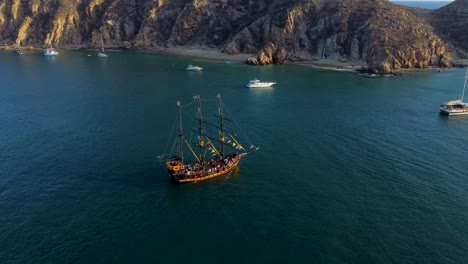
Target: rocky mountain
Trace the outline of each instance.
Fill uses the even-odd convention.
[[[184,47],[215,48],[229,54],[247,53],[256,55],[249,58],[248,63],[258,65],[281,63],[287,60],[313,60],[322,59],[353,62],[359,65],[366,65],[370,71],[383,73],[402,68],[422,68],[430,66],[450,67],[453,59],[464,55],[467,49],[466,32],[468,0],[458,0],[446,7],[436,11],[432,11],[395,5],[385,0],[149,0],[3,0],[0,4],[0,44],[15,43],[25,46],[53,46],[65,48],[98,48],[101,31],[107,48],[146,49],[180,46]]]
[[[458,0],[448,4],[448,5],[433,12],[433,24],[437,31],[438,35],[445,39],[450,39],[454,43],[465,51],[468,51],[468,0]]]

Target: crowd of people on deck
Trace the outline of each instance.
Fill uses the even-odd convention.
[[[235,161],[238,155],[234,154],[230,156],[223,159],[213,160],[215,159],[210,159],[210,160],[197,163],[192,163],[184,166],[184,174],[190,177],[195,178],[204,176],[204,170],[209,174],[222,172],[230,168]]]

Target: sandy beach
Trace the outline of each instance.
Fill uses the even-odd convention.
[[[216,49],[200,49],[196,48],[174,47],[168,48],[160,48],[144,49],[143,51],[147,52],[151,52],[165,54],[174,55],[206,60],[215,61],[233,62],[238,63],[244,63],[252,54],[241,54],[231,55],[222,52]]]
[[[224,53],[219,50],[215,49],[187,48],[177,47],[171,47],[169,48],[163,48],[145,49],[146,52],[151,52],[174,55],[206,60],[214,61],[218,61],[239,63],[243,63],[250,57],[254,54],[241,54],[231,55]],[[356,63],[335,61],[331,60],[302,60],[300,61],[288,61],[284,64],[293,64],[326,69],[335,70],[345,70],[353,71],[358,69],[363,66]]]
[[[330,60],[322,59],[315,59],[317,60],[312,60],[296,62],[287,62],[287,64],[293,64],[306,66],[319,68],[332,70],[353,71],[360,69],[360,68],[365,65],[359,65],[358,63],[348,62],[343,62]]]

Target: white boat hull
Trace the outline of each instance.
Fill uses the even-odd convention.
[[[193,68],[188,68],[185,70],[190,71],[201,71],[204,69],[200,67],[191,67]]]
[[[106,58],[109,56],[107,54],[99,52],[97,56],[100,58]]]
[[[57,52],[45,52],[44,55],[47,56],[56,56],[60,54]]]
[[[247,84],[248,89],[249,88],[264,88],[273,86],[273,85],[277,83],[274,82],[265,82],[267,83],[263,83]]]

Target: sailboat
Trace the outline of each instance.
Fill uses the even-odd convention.
[[[213,124],[207,121],[203,117],[201,109],[201,100],[199,94],[193,98],[198,105],[198,117],[196,118],[198,125],[198,129],[194,130],[197,134],[196,146],[198,151],[195,150],[184,135],[182,124],[182,107],[180,101],[177,102],[179,113],[178,135],[175,142],[177,146],[175,155],[166,160],[166,167],[169,175],[174,183],[188,183],[206,180],[225,175],[237,168],[242,159],[246,158],[249,154],[260,149],[251,145],[248,151],[242,146],[235,137],[235,134],[225,129],[225,120],[230,120],[224,117],[222,100],[220,95],[217,96],[218,108],[217,120],[219,124]],[[205,125],[219,129],[219,134],[217,138],[207,135]],[[186,147],[193,156],[193,162],[187,162],[184,156],[184,147]],[[164,154],[158,157],[163,160],[167,155]],[[208,153],[209,158],[205,157]]]
[[[468,66],[465,75],[465,79],[463,88],[461,96],[461,98],[457,100],[454,100],[442,103],[440,106],[440,112],[441,114],[452,115],[464,115],[468,114],[468,103],[464,102],[463,102],[466,85],[468,76]]]
[[[101,33],[101,49],[97,56],[100,58],[107,58],[108,56],[109,55],[105,54],[104,49],[104,45],[103,41],[102,32]]]

